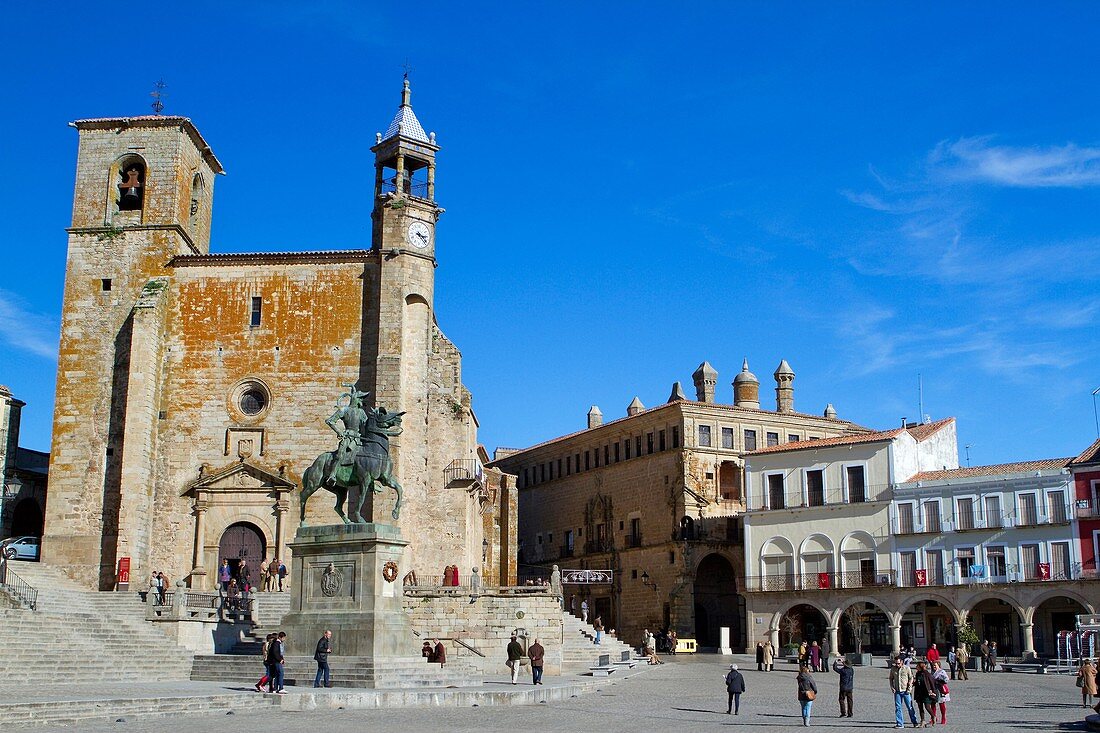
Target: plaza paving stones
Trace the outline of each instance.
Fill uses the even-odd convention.
[[[346,709],[314,708],[310,700],[337,704],[349,690],[294,690],[281,701],[253,693],[242,698],[252,704],[235,710],[232,726],[283,733],[410,731],[424,728],[464,732],[535,730],[616,732],[659,729],[680,730],[734,730],[745,727],[761,731],[801,729],[792,665],[783,665],[770,673],[757,672],[747,657],[690,656],[666,657],[668,663],[628,677],[595,680],[583,677],[548,679],[545,687],[511,686],[503,676],[486,682],[481,691],[504,698],[514,691],[524,696],[499,704],[475,704],[461,697],[465,690],[450,690],[451,702],[397,708],[392,700],[379,709]],[[952,683],[947,729],[973,733],[997,731],[1055,731],[1086,730],[1079,692],[1071,676],[998,673],[974,673],[971,680]],[[893,703],[883,659],[872,669],[856,668],[855,718],[837,719],[837,674],[830,672],[816,674],[820,695],[814,706],[813,726],[835,731],[893,729]],[[180,700],[170,723],[172,733],[202,733],[226,724],[226,708],[207,715],[196,699]],[[113,718],[79,724],[79,730],[91,732],[163,733],[167,724],[163,719],[131,717],[119,724]],[[732,658],[745,673],[747,686],[739,716],[726,716],[723,677]],[[235,695],[234,691],[208,683],[181,683],[175,693],[213,694],[211,689]],[[558,688],[562,698],[525,705],[536,691],[547,693]],[[582,681],[589,691],[567,691],[563,685]],[[69,730],[73,729],[39,724],[34,731]],[[9,701],[10,688],[0,687],[0,700]]]

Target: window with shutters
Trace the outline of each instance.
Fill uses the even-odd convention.
[[[901,552],[899,555],[899,577],[898,582],[900,586],[912,587],[916,585],[916,552]]]
[[[974,500],[971,498],[961,498],[957,500],[956,513],[956,529],[961,530],[966,530],[973,529],[975,525],[974,518]]]
[[[898,526],[897,530],[899,534],[914,534],[914,518],[913,505],[910,503],[897,504],[897,512]]]
[[[940,504],[938,500],[928,500],[923,504],[924,518],[924,532],[929,533],[937,533],[941,532]]]
[[[1039,578],[1038,569],[1038,565],[1040,561],[1040,552],[1038,544],[1025,544],[1020,546],[1021,571],[1025,580],[1035,580]]]
[[[784,476],[781,474],[772,474],[767,476],[768,488],[768,507],[771,509],[780,509],[785,508],[785,497]]]
[[[999,528],[1003,526],[1003,517],[1001,507],[1001,498],[998,494],[984,497],[985,528]]]
[[[807,501],[809,506],[821,506],[825,503],[824,480],[824,473],[820,470],[811,470],[806,472],[807,488]]]
[[[989,577],[992,579],[998,578],[1003,579],[1007,576],[1006,552],[1004,546],[985,547],[985,549],[985,554],[986,564],[989,569]]]

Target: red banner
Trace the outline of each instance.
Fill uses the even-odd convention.
[[[915,571],[915,586],[927,586],[927,570],[919,569]]]
[[[831,583],[830,574],[826,572],[819,572],[818,575],[818,579],[819,589],[830,589]]]
[[[123,557],[119,559],[118,566],[118,583],[129,583],[130,577],[130,573],[131,561],[130,557]]]
[[[1038,576],[1040,580],[1050,580],[1051,576],[1049,563],[1038,563],[1037,568]]]

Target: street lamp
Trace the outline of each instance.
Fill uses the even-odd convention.
[[[0,493],[0,524],[3,521],[4,509],[8,502],[18,496],[23,486],[22,482],[17,475],[13,474],[4,482],[2,489],[2,493]]]
[[[641,578],[643,586],[647,587],[652,588],[653,591],[657,592],[658,588],[656,581],[651,582],[650,577],[647,571],[643,571]]]

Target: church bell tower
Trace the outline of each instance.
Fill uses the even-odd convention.
[[[427,134],[410,106],[410,83],[404,79],[400,106],[385,133],[378,133],[376,143],[371,149],[375,156],[374,207],[372,215],[372,247],[378,258],[376,353],[374,382],[366,388],[372,391],[375,404],[405,412],[403,433],[391,446],[400,480],[414,503],[417,493],[425,493],[429,478],[423,460],[414,459],[427,453],[427,424],[429,420],[428,374],[434,335],[434,272],[436,265],[436,223],[443,210],[435,202],[435,156],[438,151],[434,133]],[[376,518],[387,516],[390,509],[375,502],[371,512]]]

